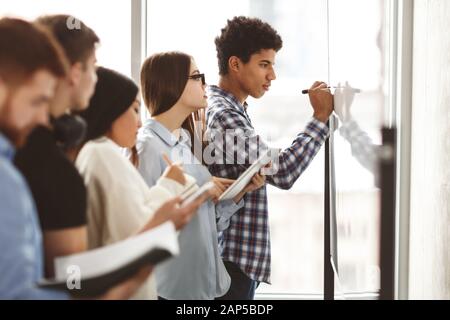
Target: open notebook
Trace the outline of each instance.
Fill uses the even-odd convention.
[[[198,188],[196,188],[196,191],[190,192],[185,192],[181,195],[182,203],[181,205],[184,206],[189,204],[195,200],[199,197],[203,195],[205,195],[205,200],[209,198],[210,197],[210,193],[208,192],[213,189],[215,185],[214,183],[210,181]]]
[[[55,259],[55,279],[43,279],[37,284],[41,287],[64,290],[75,296],[90,297],[97,296],[132,276],[142,267],[148,265],[155,265],[179,253],[178,239],[174,226],[171,222],[166,222],[160,226],[138,235],[129,238],[111,245],[81,253],[63,257],[59,257]],[[81,289],[69,289],[70,285],[67,285],[73,281],[74,269],[79,270]]]

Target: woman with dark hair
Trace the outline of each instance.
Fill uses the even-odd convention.
[[[172,221],[179,231],[191,218],[201,204],[202,198],[187,206],[178,208],[179,198],[172,199],[186,189],[184,182],[184,177],[180,178],[181,169],[174,166],[169,167],[158,181],[155,187],[149,188],[130,161],[122,153],[120,148],[131,148],[135,145],[137,132],[140,125],[138,88],[133,81],[118,73],[105,68],[98,68],[97,72],[98,80],[95,91],[89,106],[81,115],[86,121],[88,126],[87,141],[79,153],[76,161],[76,165],[84,179],[88,192],[88,244],[91,249],[117,242],[137,233],[143,229],[150,229],[167,221]],[[157,299],[154,277],[150,278],[133,298],[146,299]]]
[[[153,119],[148,119],[139,133],[137,147],[139,158],[138,169],[149,186],[155,185],[157,179],[165,169],[167,165],[163,158],[163,154],[169,154],[172,160],[181,161],[185,172],[195,178],[199,186],[211,180],[215,183],[216,189],[215,196],[216,200],[233,180],[215,178],[211,176],[198,151],[202,151],[202,129],[200,112],[206,107],[205,82],[204,75],[199,72],[195,62],[191,56],[177,51],[152,55],[144,62],[141,72],[141,83],[144,100]],[[233,199],[220,202],[207,201],[200,207],[199,212],[180,233],[180,255],[156,268],[158,292],[161,299],[214,299],[226,293],[230,285],[230,278],[221,259],[218,246],[218,231],[226,228],[230,218],[244,204],[241,200],[245,193],[261,187],[265,179],[257,174],[246,189]]]

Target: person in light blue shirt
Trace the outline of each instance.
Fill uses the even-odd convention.
[[[37,282],[43,278],[43,257],[41,233],[37,219],[35,206],[28,188],[23,178],[12,163],[16,147],[23,145],[30,131],[37,125],[47,125],[49,100],[53,97],[58,78],[65,76],[65,67],[59,52],[47,35],[29,23],[18,19],[2,18],[0,22],[0,253],[0,299],[65,299],[69,297],[64,293],[37,288]]]
[[[9,18],[0,18],[0,253],[0,299],[70,299],[69,295],[63,292],[39,288],[36,283],[43,278],[43,259],[42,236],[33,199],[23,177],[13,165],[13,159],[16,148],[23,146],[30,132],[38,125],[48,126],[49,103],[54,97],[55,89],[59,80],[67,75],[65,60],[57,46],[47,33],[24,20]],[[135,292],[151,272],[151,268],[146,266],[133,276],[114,287],[98,298],[107,299],[126,299]]]
[[[153,118],[146,121],[138,134],[137,149],[139,160],[138,169],[149,186],[153,186],[166,168],[167,164],[163,157],[164,153],[173,161],[181,162],[185,173],[195,178],[197,185],[200,186],[211,180],[216,184],[216,199],[233,180],[214,178],[202,163],[202,157],[194,156],[195,150],[201,140],[195,132],[194,115],[206,107],[206,100],[204,74],[200,74],[192,57],[179,51],[152,55],[144,62],[141,72],[141,81],[143,98]],[[208,201],[199,208],[198,213],[180,233],[179,237],[180,247],[180,255],[156,268],[158,294],[161,299],[214,299],[225,294],[230,286],[230,278],[221,259],[218,246],[218,232],[227,229],[231,216],[243,206],[242,198],[245,193],[261,187],[264,183],[264,178],[256,174],[251,183],[235,199],[218,202]]]
[[[5,136],[0,133],[0,251],[2,255],[0,262],[0,299],[64,299],[69,297],[63,293],[37,288],[36,284],[43,276],[43,258],[41,234],[32,197],[23,178],[13,165],[12,161],[15,149]]]

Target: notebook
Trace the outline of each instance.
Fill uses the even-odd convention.
[[[107,246],[77,254],[56,258],[54,263],[55,269],[55,278],[51,279],[45,279],[39,282],[38,286],[42,287],[67,291],[74,296],[89,297],[93,297],[98,296],[132,276],[143,267],[149,265],[155,265],[179,253],[178,240],[174,225],[169,221],[159,226],[143,233],[113,244]],[[79,281],[80,289],[73,288],[78,279]]]
[[[209,191],[216,185],[212,182],[207,182],[195,191],[186,196],[182,197],[182,206],[184,206],[190,203],[199,197],[204,194],[207,195],[206,199],[209,198]]]

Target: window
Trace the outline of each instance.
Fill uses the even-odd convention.
[[[78,0],[76,1],[64,0],[55,1],[51,0],[40,0],[38,6],[34,0],[16,0],[14,1],[3,1],[0,10],[0,16],[6,15],[13,16],[25,19],[34,19],[45,14],[68,14],[80,19],[95,31],[101,40],[101,44],[97,52],[98,65],[114,69],[126,75],[131,76],[131,43],[130,39],[131,33],[131,2],[127,1],[100,1]],[[107,3],[107,11],[104,9]]]
[[[336,288],[337,296],[379,291],[379,193],[375,157],[376,147],[381,144],[380,129],[391,113],[390,64],[389,29],[391,25],[389,10],[392,0],[230,0],[226,1],[196,0],[146,0],[139,9],[145,8],[143,24],[146,37],[142,44],[148,56],[157,52],[173,50],[183,51],[193,56],[200,70],[206,74],[207,83],[216,84],[219,78],[214,40],[229,18],[240,15],[258,17],[270,23],[283,36],[284,48],[278,53],[275,68],[277,76],[269,93],[259,100],[249,99],[249,112],[256,130],[274,147],[288,147],[297,134],[301,132],[312,115],[312,110],[307,96],[301,95],[301,89],[307,88],[316,80],[326,81],[333,86],[344,86],[347,82],[358,90],[351,103],[351,114],[359,126],[357,138],[363,137],[362,149],[339,129],[333,135],[335,209],[337,229],[337,255],[339,278]],[[323,149],[290,191],[282,191],[272,187],[268,187],[272,248],[272,286],[260,285],[257,292],[261,294],[301,294],[315,297],[323,294],[323,254],[324,152]],[[16,0],[2,3],[0,16],[10,15],[33,19],[43,14],[66,13],[79,18],[95,30],[102,42],[97,54],[98,64],[115,69],[131,77],[131,61],[139,55],[132,51],[132,1],[109,1],[105,10],[106,1],[41,0],[38,7],[33,0]],[[336,91],[337,104],[344,103],[341,90]]]
[[[306,88],[316,80],[324,80],[334,86],[349,84],[360,90],[354,98],[352,113],[361,130],[370,139],[369,154],[381,143],[380,130],[388,113],[389,89],[388,68],[389,48],[387,38],[389,0],[349,1],[305,0],[298,1],[284,0],[209,1],[203,0],[187,2],[179,0],[160,1],[149,0],[147,7],[147,54],[169,50],[180,50],[193,55],[201,71],[206,73],[208,83],[217,84],[218,72],[214,40],[229,18],[239,15],[256,16],[270,23],[282,35],[284,46],[277,56],[276,66],[277,80],[273,82],[271,91],[259,100],[248,99],[249,113],[258,132],[275,147],[287,147],[313,114],[307,96],[301,96],[300,90]],[[260,285],[257,293],[294,294],[323,294],[323,212],[324,152],[321,151],[308,169],[290,191],[282,191],[269,186],[269,205],[272,246],[272,286]],[[377,184],[376,162],[353,151],[349,142],[336,130],[333,144],[336,176],[334,180],[339,280],[336,289],[337,295],[343,293],[377,292],[379,288],[379,260],[378,255],[379,229],[379,190]]]
[[[390,92],[386,58],[389,52],[387,27],[388,21],[389,0],[370,0],[364,1],[348,0],[346,1],[329,1],[330,49],[330,83],[344,86],[348,83],[352,87],[358,89],[352,101],[342,101],[348,98],[338,90],[336,94],[337,103],[345,103],[344,109],[353,116],[341,122],[341,129],[334,134],[334,147],[336,206],[338,265],[340,283],[336,287],[336,295],[358,293],[371,293],[378,292],[380,288],[379,244],[380,240],[380,191],[376,153],[381,143],[381,129],[386,121],[385,117],[388,113]],[[356,122],[359,128],[352,127]]]

